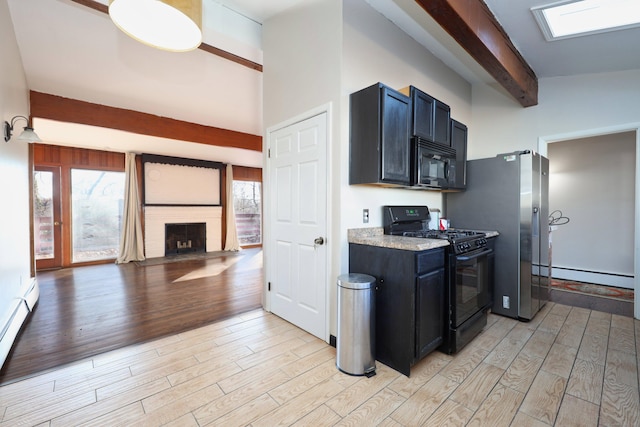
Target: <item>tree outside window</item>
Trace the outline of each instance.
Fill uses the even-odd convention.
[[[262,244],[261,195],[261,182],[251,181],[233,181],[234,209],[236,219],[236,225],[239,241],[241,246],[254,245]]]

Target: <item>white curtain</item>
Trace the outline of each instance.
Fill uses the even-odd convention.
[[[234,205],[233,188],[233,173],[231,164],[227,164],[226,169],[226,232],[225,251],[238,251],[241,249],[237,233]]]
[[[135,157],[135,153],[126,153],[125,177],[125,188],[123,216],[119,253],[116,263],[126,263],[132,261],[141,261],[145,259],[141,220],[139,212],[140,199],[138,189]]]

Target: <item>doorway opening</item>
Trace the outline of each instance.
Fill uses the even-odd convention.
[[[635,147],[635,155],[629,155],[631,161],[634,165],[634,171],[629,181],[615,186],[608,186],[606,190],[597,189],[597,182],[592,182],[592,194],[598,191],[616,191],[616,187],[623,185],[632,185],[633,200],[630,214],[632,218],[633,226],[631,230],[622,231],[614,226],[615,222],[611,216],[607,216],[607,206],[599,206],[593,202],[590,206],[591,214],[595,221],[591,229],[583,231],[592,237],[591,248],[599,246],[597,238],[598,234],[609,232],[624,232],[631,236],[633,247],[629,251],[632,259],[633,273],[627,279],[632,283],[631,287],[634,291],[633,316],[640,319],[640,311],[639,278],[638,271],[636,266],[640,266],[640,250],[636,242],[640,242],[640,219],[638,215],[640,211],[640,123],[624,125],[614,126],[605,128],[588,130],[548,136],[539,138],[538,149],[541,154],[548,156],[548,144],[581,139],[628,133],[632,140]],[[602,169],[601,162],[594,158],[593,168]],[[556,244],[558,237],[554,236],[551,240]],[[571,216],[566,211],[566,215]],[[551,176],[553,180],[553,171]]]

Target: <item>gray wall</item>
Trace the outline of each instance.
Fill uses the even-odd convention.
[[[634,239],[635,169],[635,131],[550,143],[547,148],[550,165],[550,211],[558,209],[570,219],[569,223],[559,227],[552,232],[554,277],[627,287],[633,287],[634,264],[633,259]]]

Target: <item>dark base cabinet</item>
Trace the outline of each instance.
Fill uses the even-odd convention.
[[[374,276],[377,281],[375,319],[376,359],[407,376],[410,376],[410,367],[442,344],[444,327],[444,267],[445,259],[443,247],[419,252],[355,244],[349,244],[349,271],[353,273],[362,273]]]

